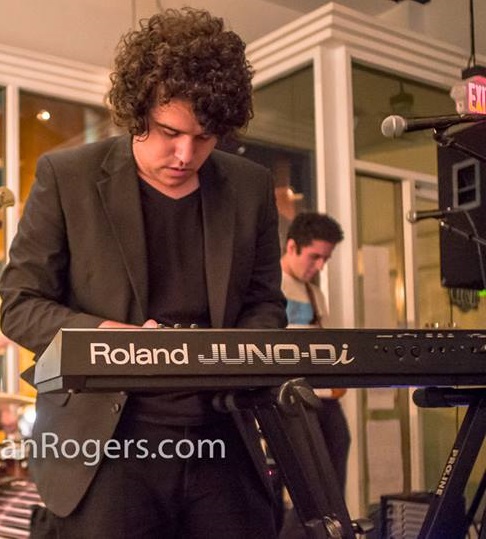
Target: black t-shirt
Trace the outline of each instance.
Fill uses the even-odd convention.
[[[146,182],[140,179],[140,189],[145,229],[147,252],[149,295],[148,317],[156,320],[163,325],[172,327],[176,324],[187,327],[194,323],[203,328],[210,325],[204,258],[204,240],[200,189],[180,199],[173,199],[164,195],[152,187]],[[211,405],[213,392],[204,391],[198,392],[176,391],[153,394],[134,393],[129,400],[126,412],[146,421],[165,424],[188,425],[201,424],[218,418]]]
[[[204,244],[202,220],[201,198],[199,189],[180,199],[173,199],[162,194],[142,180],[141,185],[141,193],[148,261],[149,295],[148,316],[167,326],[173,327],[176,323],[186,327],[195,324],[202,327],[209,327],[209,317],[207,291],[204,267]]]

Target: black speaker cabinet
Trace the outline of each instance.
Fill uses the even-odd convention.
[[[472,237],[478,237],[486,243],[486,163],[481,159],[469,155],[449,146],[438,146],[438,169],[439,209],[444,210],[450,208],[455,211],[445,219],[450,226],[441,227],[440,236],[441,274],[442,286],[449,288],[464,288],[478,290],[486,289],[486,245],[481,245],[473,241]],[[478,154],[486,161],[486,121],[477,123],[455,134],[453,138],[456,142]]]

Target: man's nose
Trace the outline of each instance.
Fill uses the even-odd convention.
[[[316,260],[316,267],[317,271],[322,271],[323,268],[325,264],[325,260],[320,258]]]
[[[179,161],[184,165],[188,165],[192,160],[194,153],[194,143],[189,137],[185,138],[185,137],[179,140],[176,146],[175,153],[175,158]]]

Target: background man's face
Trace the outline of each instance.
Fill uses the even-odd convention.
[[[301,248],[300,253],[297,252],[297,246],[294,240],[290,239],[287,243],[287,256],[288,266],[293,277],[303,282],[309,282],[322,270],[325,264],[330,258],[334,249],[335,244],[322,240],[313,240],[312,243]]]

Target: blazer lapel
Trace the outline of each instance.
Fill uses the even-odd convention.
[[[146,316],[148,303],[148,291],[147,258],[143,219],[137,173],[131,147],[131,136],[127,135],[119,138],[113,145],[102,166],[103,170],[103,177],[98,183],[98,188],[107,217],[122,253],[126,269],[140,312],[141,320],[144,321]]]
[[[231,265],[235,222],[235,196],[230,184],[222,171],[218,169],[210,157],[200,170],[200,183],[202,203],[205,250],[205,261],[207,288],[212,327],[223,327]]]

